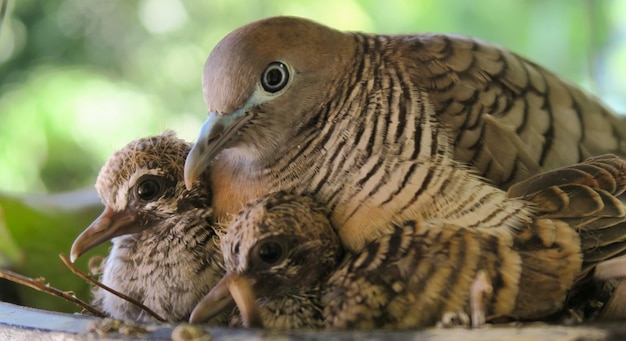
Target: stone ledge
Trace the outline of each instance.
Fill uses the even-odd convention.
[[[626,324],[615,322],[572,327],[549,325],[541,323],[535,323],[518,326],[489,326],[471,330],[462,328],[444,329],[433,328],[416,331],[385,331],[381,330],[371,331],[291,331],[281,332],[275,331],[217,328],[205,328],[213,340],[311,340],[333,340],[337,341],[352,340],[373,340],[382,339],[386,341],[405,340],[425,340],[429,341],[450,340],[527,340],[531,341],[554,340],[564,341],[569,340],[626,340]],[[46,311],[0,302],[0,340],[28,341],[33,340],[72,340],[171,340],[172,331],[175,325],[167,324],[144,326],[150,331],[144,334],[124,335],[116,332],[104,335],[89,332],[90,325],[101,319],[79,314],[70,314]]]

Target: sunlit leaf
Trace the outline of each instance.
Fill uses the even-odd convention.
[[[51,196],[37,196],[22,198],[0,195],[0,207],[5,214],[0,225],[6,227],[0,233],[6,233],[9,238],[0,241],[0,254],[9,255],[4,259],[11,263],[4,266],[29,277],[45,277],[50,284],[61,290],[72,290],[80,297],[88,300],[90,296],[87,284],[82,280],[74,275],[63,265],[58,256],[61,253],[69,254],[71,244],[74,239],[101,211],[102,207],[93,191],[85,192],[77,192]],[[24,287],[19,289],[20,297],[25,305],[51,310],[74,312],[76,307],[57,298]],[[90,255],[99,254],[104,255],[108,244],[80,259],[77,265],[86,270],[86,262]],[[11,241],[10,245],[4,241]]]

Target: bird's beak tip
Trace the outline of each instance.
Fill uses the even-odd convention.
[[[96,219],[92,224],[75,239],[71,247],[70,252],[70,262],[73,263],[83,254],[87,251],[92,248],[90,240],[93,233],[94,228],[91,226],[96,226],[100,220]]]
[[[77,260],[76,259],[81,255],[77,253],[72,249],[70,253],[70,262],[73,263]]]
[[[206,322],[207,319],[206,318],[203,313],[201,313],[194,309],[191,314],[189,318],[189,323],[194,324],[200,324]]]
[[[184,182],[185,184],[186,190],[190,191],[192,189],[193,183],[195,177],[189,177],[185,176]]]
[[[231,276],[228,272],[214,286],[197,304],[192,311],[189,318],[189,323],[196,324],[206,322],[232,304],[233,300],[228,288],[228,283]]]
[[[111,207],[106,206],[103,212],[75,239],[71,247],[70,254],[70,260],[73,264],[77,258],[103,243],[110,240],[115,237],[127,234],[135,233],[141,231],[141,226],[135,223],[136,218],[131,210],[114,211]]]
[[[192,182],[197,178],[208,168],[215,156],[223,150],[231,140],[237,137],[236,133],[250,118],[246,116],[244,110],[240,109],[228,115],[222,115],[217,112],[210,112],[208,117],[201,127],[197,140],[189,152],[185,161],[184,172],[185,185],[189,190],[192,186]]]
[[[193,183],[197,177],[197,171],[198,165],[195,157],[192,157],[192,154],[190,153],[185,162],[184,169],[184,180],[185,186],[187,190],[191,190]],[[193,148],[192,151],[193,153]]]

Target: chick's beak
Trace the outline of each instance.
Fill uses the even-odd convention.
[[[71,248],[70,257],[72,263],[81,255],[95,247],[115,237],[127,234],[139,232],[140,228],[136,225],[136,216],[128,210],[115,211],[107,205],[101,215],[92,222],[75,240]]]
[[[263,328],[263,325],[259,309],[256,303],[256,297],[253,290],[254,280],[244,275],[228,272],[205,297],[201,300],[191,313],[190,319],[190,323],[201,323],[209,320],[230,307],[235,303],[240,311],[244,326],[250,328]]]
[[[184,178],[187,189],[191,189],[193,182],[209,165],[215,156],[225,148],[227,143],[237,137],[237,131],[250,119],[244,108],[229,114],[225,115],[215,112],[211,112],[202,126],[197,140],[191,150],[186,159],[184,170]]]

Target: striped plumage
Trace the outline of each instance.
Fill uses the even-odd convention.
[[[566,223],[573,228],[580,234],[581,246],[584,256],[583,273],[587,273],[598,263],[612,258],[619,257],[626,253],[625,248],[626,209],[622,203],[617,197],[621,196],[626,189],[626,161],[612,155],[604,155],[590,158],[576,165],[561,168],[535,176],[525,181],[517,183],[509,189],[508,195],[522,198],[533,203],[536,214],[544,218],[557,219]]]
[[[502,316],[524,319],[541,319],[563,308],[569,291],[590,279],[589,271],[600,261],[622,255],[626,249],[626,208],[614,195],[622,194],[626,185],[626,162],[608,155],[536,176],[512,188],[510,194],[518,196],[537,213],[530,221],[513,231],[455,226],[436,220],[418,222],[411,220],[395,225],[392,231],[369,243],[359,252],[349,253],[337,268],[332,268],[339,253],[339,241],[330,237],[333,227],[321,212],[319,204],[306,197],[273,193],[246,206],[226,232],[222,244],[228,274],[194,310],[191,318],[197,323],[218,312],[235,298],[246,322],[278,329],[324,326],[328,328],[350,329],[389,328],[400,329],[432,326],[448,312],[469,314],[478,308],[486,316]],[[259,255],[260,245],[281,240],[281,256],[272,262],[264,262]],[[297,313],[314,310],[324,307],[324,323]],[[490,289],[477,294],[472,286],[480,277]],[[236,285],[241,278],[250,285]],[[328,279],[322,275],[334,269]],[[295,306],[289,297],[299,298]],[[472,296],[479,303],[471,304]],[[310,301],[303,300],[306,292]],[[252,301],[256,296],[258,307]]]
[[[229,34],[213,50],[206,63],[203,81],[205,101],[210,114],[184,166],[186,181],[192,181],[212,161],[213,203],[217,218],[226,221],[250,200],[278,190],[310,195],[330,209],[332,224],[340,227],[339,234],[346,248],[357,250],[367,242],[389,231],[391,224],[416,219],[439,219],[451,225],[512,229],[528,221],[530,214],[517,199],[508,199],[503,191],[487,185],[481,174],[501,188],[546,170],[579,162],[592,155],[610,152],[626,156],[626,125],[595,100],[542,68],[498,47],[469,38],[446,35],[387,36],[340,32],[300,18],[276,17],[249,24]]]
[[[329,279],[323,301],[327,326],[341,329],[363,329],[386,328],[402,329],[433,326],[448,312],[472,313],[471,300],[473,283],[482,271],[492,291],[482,293],[481,307],[485,316],[501,315],[525,319],[535,319],[544,317],[559,310],[580,268],[581,256],[576,233],[564,223],[533,225],[528,225],[529,238],[521,242],[517,234],[493,234],[474,229],[460,228],[432,222],[426,227],[410,221],[388,234],[366,245],[360,254],[351,259]],[[541,233],[559,234],[559,239],[547,245],[538,244],[538,240],[532,240],[533,249],[525,250],[516,246],[531,239],[542,237]],[[416,233],[415,229],[426,229],[425,233]]]
[[[135,140],[116,152],[106,163],[101,170],[96,183],[96,188],[106,207],[103,213],[77,238],[72,246],[71,255],[72,260],[98,245],[112,239],[113,245],[102,266],[100,282],[139,301],[170,322],[187,320],[194,305],[204,296],[223,274],[221,253],[219,249],[213,224],[210,187],[206,177],[198,179],[190,190],[186,189],[183,180],[183,162],[191,146],[168,131],[164,134]],[[94,304],[114,318],[147,322],[155,319],[136,306],[98,287],[94,292]]]
[[[241,311],[242,319],[241,323],[247,326],[263,326],[273,329],[320,328],[324,326],[321,303],[319,297],[323,280],[339,263],[343,254],[341,244],[326,214],[324,207],[309,197],[293,195],[283,192],[276,192],[247,204],[221,238],[221,245],[224,255],[224,263],[227,273],[195,309],[191,316],[191,322],[203,322],[227,307],[235,300]],[[260,306],[256,307],[255,296]]]

